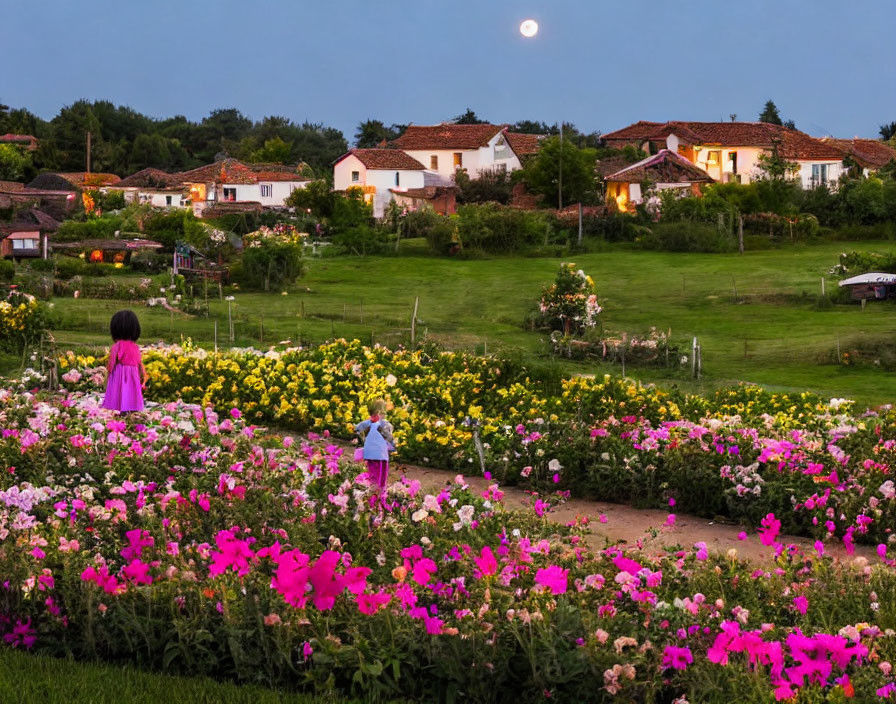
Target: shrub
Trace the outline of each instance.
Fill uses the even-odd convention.
[[[122,230],[123,219],[116,215],[108,215],[98,218],[93,218],[83,221],[68,220],[61,223],[52,240],[58,242],[77,242],[89,239],[113,239],[116,231]]]
[[[340,230],[332,235],[332,243],[348,253],[364,256],[382,253],[387,250],[394,236],[381,229],[367,224],[363,224]]]
[[[12,260],[4,259],[0,259],[0,280],[7,281],[12,281],[16,271],[16,265]]]
[[[499,253],[518,251],[534,245],[546,243],[553,231],[552,224],[543,212],[513,209],[494,204],[465,205],[458,208],[457,235],[460,246],[466,249],[478,249],[486,252]]]
[[[9,293],[5,300],[0,301],[0,350],[11,352],[20,352],[27,346],[36,341],[48,326],[45,308],[33,296],[13,291]]]
[[[269,291],[273,288],[278,289],[291,284],[303,273],[303,252],[305,235],[292,228],[280,228],[272,229],[264,227],[245,237],[241,271],[242,283],[249,287]]]
[[[539,308],[543,324],[566,335],[576,335],[595,325],[602,307],[598,304],[593,280],[580,269],[576,270],[575,263],[563,263],[560,267],[554,284],[544,290],[540,300]]]
[[[717,226],[699,222],[661,222],[651,226],[650,231],[641,238],[642,246],[647,249],[677,252],[699,252],[712,253],[733,251],[736,247],[736,243],[733,237],[727,232],[718,230]]]

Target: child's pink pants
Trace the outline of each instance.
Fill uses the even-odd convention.
[[[372,482],[378,485],[381,490],[385,489],[387,481],[389,464],[388,460],[376,460],[368,459],[366,462],[369,476]]]

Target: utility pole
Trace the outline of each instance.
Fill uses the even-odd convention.
[[[558,210],[562,210],[562,160],[563,138],[563,123],[561,119],[560,124],[560,145],[559,162],[558,185]]]
[[[87,133],[86,162],[86,172],[91,174],[91,133],[89,130]]]

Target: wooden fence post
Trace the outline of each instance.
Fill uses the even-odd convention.
[[[413,311],[411,322],[411,348],[415,347],[416,341],[416,327],[417,315],[419,303],[419,297],[415,297],[415,301]]]

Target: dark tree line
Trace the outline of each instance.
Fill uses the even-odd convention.
[[[347,151],[348,145],[341,130],[316,123],[297,123],[285,117],[271,116],[255,122],[234,108],[213,110],[208,116],[197,122],[180,115],[162,119],[146,116],[126,106],[117,106],[111,102],[82,100],[63,108],[48,122],[24,108],[10,109],[6,106],[0,107],[0,134],[8,132],[35,135],[39,140],[39,149],[31,155],[30,177],[40,171],[82,171],[86,169],[87,135],[91,138],[91,170],[126,175],[147,167],[155,167],[169,172],[183,170],[209,163],[224,155],[250,161],[295,165],[304,161],[320,176],[329,173],[332,162]]]

